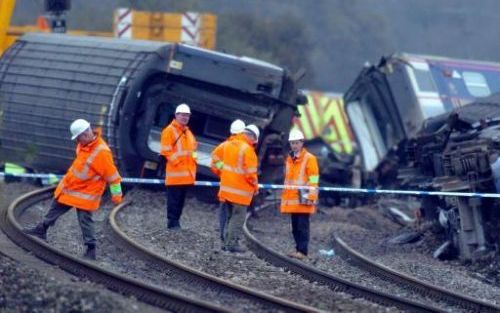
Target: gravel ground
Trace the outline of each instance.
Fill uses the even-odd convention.
[[[137,304],[130,307],[124,305],[118,301],[114,297],[104,294],[97,288],[88,283],[72,284],[62,284],[54,278],[40,273],[6,257],[0,255],[0,311],[5,312],[140,312]]]
[[[352,299],[349,295],[333,292],[326,287],[307,282],[299,277],[285,272],[258,259],[250,252],[238,255],[221,251],[216,210],[216,206],[202,203],[192,198],[188,199],[182,219],[183,231],[165,231],[165,204],[164,193],[137,189],[128,193],[127,197],[134,199],[134,204],[119,216],[119,224],[135,239],[156,252],[208,273],[264,292],[329,311],[383,312],[394,311],[360,299]],[[428,254],[440,243],[432,233],[425,233],[423,239],[414,244],[402,245],[390,245],[387,240],[406,230],[379,215],[375,208],[361,207],[356,209],[324,208],[312,218],[309,264],[363,284],[404,296],[408,295],[407,291],[389,283],[381,281],[345,263],[336,255],[332,257],[321,254],[319,250],[332,250],[332,232],[337,233],[352,247],[390,267],[413,275],[423,280],[491,302],[500,303],[500,289],[473,277],[471,269],[480,275],[484,268],[466,266],[456,261],[437,261]],[[100,302],[93,292],[103,291],[102,287],[88,284],[69,286],[35,271],[26,270],[9,259],[1,259],[0,309],[26,312],[41,308],[45,311],[76,307],[83,311],[89,307],[93,311],[136,312],[137,304],[131,300],[109,292],[108,301]],[[110,205],[105,205],[95,217],[98,240],[98,264],[167,289],[174,289],[185,294],[200,297],[199,288],[184,284],[169,273],[162,273],[139,260],[132,259],[114,245],[108,235],[109,230],[105,222],[110,210]],[[251,222],[253,233],[272,248],[285,253],[294,249],[289,219],[273,210],[267,210],[259,213],[259,219]],[[84,253],[80,230],[74,213],[67,213],[49,232],[49,242],[60,248],[78,255]],[[0,206],[9,203],[16,196],[35,188],[26,184],[0,184]],[[32,210],[25,218],[24,222],[29,223],[41,216],[49,206],[47,202]],[[205,294],[206,299],[211,299],[220,304],[235,303],[233,299],[228,299],[221,295]],[[264,311],[249,304],[239,303],[232,308],[239,311]],[[21,290],[7,294],[7,289],[1,287],[11,285],[12,281],[20,283],[13,285]],[[498,273],[498,269],[492,268],[489,272]],[[23,279],[23,274],[32,276]],[[27,309],[22,311],[23,304]]]
[[[436,235],[429,231],[425,232],[421,240],[413,244],[395,245],[387,242],[397,234],[408,232],[410,229],[398,227],[394,224],[390,227],[377,227],[377,232],[372,231],[373,227],[357,227],[353,233],[351,223],[353,215],[364,216],[370,212],[377,212],[372,208],[361,208],[354,210],[335,209],[334,213],[336,221],[334,227],[335,232],[353,248],[379,262],[391,268],[414,276],[420,279],[453,291],[457,291],[473,297],[500,305],[500,288],[473,277],[473,269],[477,269],[477,265],[472,267],[456,261],[440,261],[432,258],[432,252],[442,243]],[[497,266],[493,271],[500,273]],[[487,266],[496,266],[491,264]]]
[[[372,210],[357,210],[337,208],[321,208],[318,213],[311,217],[311,238],[309,246],[309,255],[307,263],[321,270],[326,271],[350,281],[397,296],[410,299],[452,311],[457,312],[459,308],[448,308],[448,304],[438,302],[431,298],[425,298],[411,290],[406,289],[398,285],[381,279],[346,262],[338,256],[326,256],[318,251],[323,250],[332,250],[332,235],[334,231],[338,231],[341,224],[348,233],[357,234],[367,228],[372,230],[372,234],[381,229],[394,228],[393,223],[380,216]],[[252,222],[253,232],[259,240],[276,250],[285,253],[295,250],[292,234],[289,215],[278,214],[278,208],[261,212],[258,220]],[[348,222],[344,224],[338,223],[338,214],[349,214]],[[355,241],[354,247],[365,243]]]
[[[23,264],[23,259],[17,261],[0,254],[0,312],[7,312],[139,312],[158,312],[159,310],[140,303],[133,299],[124,297],[109,291],[103,287],[60,272],[52,267],[40,262],[42,270],[34,269]],[[36,189],[36,187],[28,184],[15,183],[5,184],[0,181],[0,207],[5,207],[15,198],[29,191]]]
[[[173,274],[154,267],[140,259],[136,259],[130,256],[128,251],[124,251],[115,245],[110,235],[111,230],[107,222],[107,218],[112,207],[110,203],[105,203],[101,208],[94,216],[96,235],[98,241],[97,248],[97,264],[106,269],[123,274],[142,281],[146,283],[163,289],[177,292],[190,297],[212,302],[229,308],[234,302],[234,298],[226,295],[221,295],[213,291],[205,290],[203,286],[194,285]],[[55,227],[51,227],[48,232],[48,242],[56,248],[66,251],[78,256],[83,254],[84,250],[84,246],[75,212],[69,212],[61,217],[56,223]],[[23,224],[28,224],[33,220],[38,220],[46,212],[50,202],[46,201],[33,208],[29,213],[25,214],[22,218]],[[257,307],[252,303],[241,301],[239,310],[245,312],[252,312],[264,309],[260,307]],[[73,238],[73,240],[68,240],[68,238]]]
[[[362,299],[353,299],[348,295],[341,293],[336,293],[324,286],[308,282],[298,276],[287,273],[280,268],[276,268],[257,258],[249,251],[242,254],[233,254],[221,251],[221,242],[219,238],[216,206],[202,203],[192,198],[188,198],[185,207],[181,222],[183,229],[179,231],[165,231],[165,201],[163,193],[138,190],[128,194],[128,197],[133,197],[135,204],[127,208],[118,218],[118,222],[129,235],[150,249],[167,257],[215,276],[280,297],[284,298],[332,312],[348,311],[363,312],[382,312],[395,311],[366,301]]]

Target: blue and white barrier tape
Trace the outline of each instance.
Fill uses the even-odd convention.
[[[401,190],[372,189],[362,188],[336,187],[318,187],[319,191],[333,192],[356,193],[381,194],[396,194],[403,195],[426,196],[447,196],[468,197],[491,198],[500,198],[500,194],[494,193],[459,192],[431,191]],[[23,173],[15,174],[5,174],[4,172],[0,172],[0,177],[10,176],[15,177],[51,179],[61,179],[64,175],[44,174]],[[164,179],[157,179],[135,178],[126,177],[121,179],[123,183],[142,184],[164,184]],[[314,187],[273,184],[259,184],[259,187],[263,189],[314,189]],[[205,186],[218,187],[220,183],[209,181],[196,181],[195,186]]]

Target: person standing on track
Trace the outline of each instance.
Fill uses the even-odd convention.
[[[180,221],[188,189],[193,186],[196,178],[197,162],[196,164],[197,155],[196,151],[197,147],[197,142],[188,125],[191,115],[191,111],[188,105],[183,103],[177,106],[175,112],[175,117],[171,123],[162,130],[161,137],[161,149],[160,154],[166,158],[166,174],[165,183],[167,187],[167,228],[173,230],[181,230]]]
[[[109,184],[113,203],[118,204],[122,202],[121,177],[113,161],[112,152],[100,135],[100,131],[93,131],[89,122],[83,119],[77,119],[70,125],[71,139],[77,141],[76,157],[71,166],[56,188],[50,209],[44,217],[42,221],[33,228],[28,228],[23,231],[28,234],[33,235],[45,240],[48,228],[54,224],[58,218],[74,207],[76,210],[78,219],[82,232],[84,242],[87,248],[84,257],[96,260],[96,241],[92,213],[99,208],[101,198],[107,184]]]
[[[211,166],[211,170],[216,176],[220,178],[223,167],[223,163],[222,159],[223,157],[224,145],[236,138],[238,134],[242,134],[245,129],[245,124],[241,119],[236,119],[231,123],[230,128],[230,135],[228,139],[220,144],[213,150],[212,155]],[[227,221],[228,209],[228,203],[222,201],[219,206],[219,221],[220,239],[224,242],[225,225]]]
[[[280,211],[291,215],[292,233],[295,241],[296,249],[287,256],[301,260],[305,259],[308,254],[308,246],[310,234],[310,215],[316,212],[316,205],[318,198],[319,169],[316,157],[304,148],[304,136],[302,132],[296,129],[292,129],[289,135],[289,142],[291,150],[286,162],[285,177],[284,185],[293,186],[298,186],[317,187],[309,189],[299,189],[287,188],[283,189]]]
[[[225,144],[220,146],[213,152],[212,156],[217,156],[218,160],[222,162],[220,172],[220,186],[218,195],[219,201],[225,205],[227,209],[227,219],[223,238],[224,240],[223,250],[235,253],[241,253],[246,251],[243,247],[239,245],[239,238],[246,215],[246,208],[251,202],[258,189],[257,167],[258,163],[257,157],[252,142],[253,135],[250,131],[246,130],[241,134],[237,134]]]

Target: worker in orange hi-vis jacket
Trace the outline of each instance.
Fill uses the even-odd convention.
[[[173,120],[168,126],[164,128],[161,134],[161,149],[160,154],[166,158],[165,183],[167,187],[167,228],[173,230],[181,230],[180,221],[188,189],[194,185],[196,177],[197,163],[196,164],[197,155],[196,151],[197,147],[197,141],[188,126],[191,114],[191,110],[187,104],[181,104],[176,107],[175,116]]]
[[[223,168],[223,164],[222,157],[223,159],[224,146],[235,138],[239,134],[243,133],[245,129],[245,124],[241,119],[236,119],[231,123],[230,128],[230,135],[227,140],[218,145],[212,152],[211,167],[211,171],[218,177],[220,177]],[[220,237],[222,241],[224,241],[225,225],[227,220],[228,210],[228,204],[225,202],[221,202],[219,208],[219,225]]]
[[[239,245],[239,239],[246,214],[246,208],[251,202],[258,189],[258,183],[257,172],[258,160],[253,146],[253,135],[249,130],[244,130],[244,132],[233,136],[224,144],[215,149],[212,154],[213,158],[218,160],[214,164],[219,164],[216,170],[220,171],[220,186],[218,195],[219,201],[225,205],[227,209],[227,218],[224,229],[223,244],[223,250],[231,252],[241,253],[247,251]]]
[[[76,209],[78,220],[82,231],[84,243],[87,247],[84,257],[91,259],[96,259],[96,241],[92,213],[99,208],[101,199],[107,184],[109,184],[113,202],[118,205],[123,199],[121,187],[121,177],[113,161],[111,150],[100,135],[100,131],[93,131],[89,122],[83,119],[77,119],[71,124],[70,129],[72,140],[77,140],[76,157],[71,166],[56,188],[50,209],[39,224],[33,228],[27,228],[24,232],[46,240],[47,229],[55,223],[57,219],[73,207]]]
[[[318,198],[319,171],[316,157],[309,152],[303,147],[304,143],[304,136],[302,132],[293,128],[289,135],[289,141],[291,150],[286,162],[285,178],[284,185],[289,186],[317,187],[308,189],[286,188],[283,191],[281,205],[280,209],[281,213],[287,213],[291,214],[292,233],[295,241],[296,247],[295,251],[288,254],[291,257],[296,258],[301,260],[306,258],[308,253],[309,232],[310,224],[310,215],[316,212],[316,205]]]

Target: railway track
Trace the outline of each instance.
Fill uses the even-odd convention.
[[[91,262],[81,259],[52,247],[44,241],[34,237],[24,234],[18,219],[26,210],[38,202],[51,198],[53,187],[42,189],[28,193],[18,198],[5,210],[1,211],[0,222],[0,226],[10,239],[23,248],[31,252],[38,257],[49,263],[54,264],[67,271],[77,276],[85,278],[97,283],[104,285],[112,290],[128,296],[133,296],[142,301],[170,311],[181,312],[230,312],[230,309],[215,305],[209,302],[190,298],[179,293],[149,285],[136,279],[131,278],[99,267]]]
[[[276,266],[284,268],[305,278],[305,279],[323,284],[335,291],[340,291],[386,306],[392,306],[404,310],[415,312],[440,312],[444,310],[434,306],[399,297],[373,289],[348,281],[342,278],[326,272],[317,269],[302,262],[290,258],[268,247],[258,240],[250,231],[247,223],[248,217],[244,227],[244,234],[247,240],[247,246],[260,258]]]
[[[470,297],[466,295],[448,290],[420,280],[416,278],[389,268],[365,256],[348,246],[346,242],[337,236],[334,236],[334,246],[341,256],[350,263],[371,273],[382,278],[405,286],[409,289],[423,295],[461,307],[471,312],[500,312],[500,306]]]
[[[144,302],[169,310],[183,312],[226,312],[235,310],[224,305],[217,305],[201,300],[194,300],[176,292],[168,291],[158,287],[149,285],[141,281],[100,268],[93,263],[73,256],[52,247],[42,240],[24,234],[18,220],[28,208],[39,202],[50,198],[52,188],[46,188],[25,195],[15,200],[8,209],[1,212],[0,226],[13,241],[42,259],[78,276],[83,277],[106,286],[110,289],[126,295],[132,295]],[[109,216],[109,229],[114,243],[122,248],[136,258],[140,258],[157,269],[174,273],[173,277],[180,277],[203,289],[211,289],[216,293],[231,295],[235,299],[244,299],[266,308],[266,311],[307,312],[319,311],[314,308],[289,301],[242,286],[199,271],[168,259],[161,255],[149,251],[133,240],[121,229],[117,221],[117,215],[122,214],[129,201],[114,208]],[[356,284],[298,261],[289,258],[267,247],[254,237],[245,223],[244,231],[248,247],[260,258],[276,266],[283,267],[309,280],[326,285],[335,291],[340,291],[387,306],[392,306],[411,311],[426,312],[444,311],[444,309],[427,304],[399,297]],[[458,306],[472,312],[500,312],[499,306],[440,288],[388,268],[373,261],[351,248],[340,237],[335,237],[335,248],[349,262],[381,278],[404,286],[408,289],[431,298]]]
[[[249,219],[245,222],[244,232],[247,240],[247,244],[256,255],[270,263],[287,269],[302,276],[308,280],[315,281],[328,286],[332,289],[343,291],[357,297],[361,297],[383,305],[391,305],[405,310],[416,311],[443,311],[484,312],[500,312],[500,306],[440,287],[419,280],[414,277],[395,271],[371,260],[351,248],[337,235],[334,240],[334,248],[350,265],[359,268],[373,277],[406,290],[408,294],[419,295],[407,300],[405,296],[391,294],[349,281],[330,272],[325,271],[288,257],[269,247],[269,241],[266,245],[255,237],[251,232],[249,226]]]
[[[319,311],[312,307],[300,304],[267,294],[230,282],[200,271],[169,259],[146,248],[129,237],[120,227],[117,221],[117,215],[123,213],[123,211],[129,203],[123,203],[113,209],[110,215],[109,220],[112,230],[112,234],[115,239],[115,243],[121,246],[128,251],[133,251],[135,257],[138,257],[144,260],[163,271],[167,271],[188,281],[188,283],[199,286],[205,289],[211,289],[218,293],[231,295],[236,299],[246,299],[257,304],[265,311],[304,312],[314,312]]]

